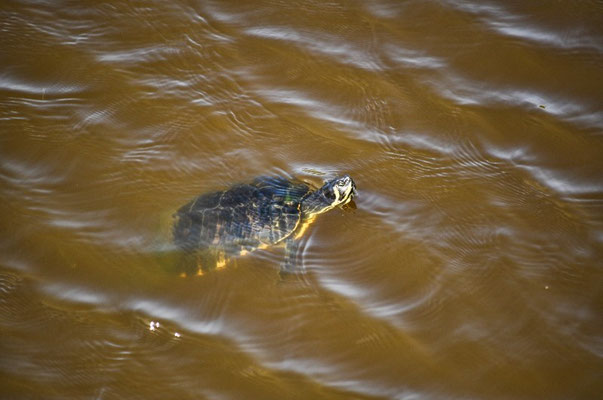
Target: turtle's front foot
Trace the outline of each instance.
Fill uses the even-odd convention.
[[[285,262],[281,264],[279,273],[281,276],[285,276],[297,273],[299,270],[296,265],[289,263]]]
[[[295,240],[290,239],[286,242],[285,251],[285,261],[281,264],[280,273],[281,276],[294,274],[302,271],[299,267],[298,257],[298,253],[300,242]]]

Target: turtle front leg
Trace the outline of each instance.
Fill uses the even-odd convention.
[[[287,274],[299,272],[298,263],[298,253],[300,245],[300,241],[293,238],[288,238],[285,243],[285,259],[281,266],[280,274]]]

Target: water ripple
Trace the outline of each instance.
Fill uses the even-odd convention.
[[[500,5],[470,2],[447,2],[450,6],[478,16],[491,28],[497,32],[507,36],[514,37],[535,42],[541,45],[551,46],[562,49],[593,49],[599,52],[603,52],[603,45],[585,30],[584,26],[575,26],[558,32],[536,25],[533,19],[515,14],[509,9]]]
[[[285,41],[289,43],[293,43],[303,49],[329,57],[335,61],[354,66],[364,70],[377,71],[382,69],[380,62],[371,55],[350,43],[333,36],[329,36],[324,33],[299,32],[294,30],[290,27],[256,27],[245,30],[248,34],[257,37]]]
[[[293,5],[286,2],[117,2],[106,4],[14,1],[4,5],[0,25],[4,69],[0,76],[2,134],[0,162],[1,209],[0,306],[5,391],[12,397],[155,398],[169,392],[176,398],[320,398],[337,399],[500,398],[597,397],[597,370],[603,351],[599,333],[600,263],[603,242],[601,164],[600,57],[602,53],[596,2],[513,3],[464,1],[406,2],[377,0],[365,3],[307,1]],[[358,184],[359,196],[353,205],[321,215],[301,240],[299,273],[280,277],[283,248],[260,250],[198,277],[179,278],[174,272],[177,254],[170,238],[173,211],[193,197],[265,174],[296,176],[315,185],[346,171]]]
[[[457,104],[466,106],[471,105],[483,107],[508,106],[525,108],[542,111],[568,122],[574,123],[582,127],[600,130],[603,126],[602,112],[586,103],[582,104],[577,100],[550,95],[544,92],[522,88],[513,89],[490,86],[484,82],[467,79],[458,75],[448,74],[445,79],[446,85],[438,85],[435,89],[443,96],[453,101]]]
[[[0,90],[12,92],[16,92],[22,95],[24,94],[29,95],[37,95],[41,97],[48,96],[57,97],[61,95],[68,94],[80,93],[86,88],[66,83],[47,82],[49,83],[38,83],[26,82],[3,74],[0,78]]]

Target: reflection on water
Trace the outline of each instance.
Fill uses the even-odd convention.
[[[197,2],[125,2],[114,4],[10,1],[1,7],[0,143],[0,311],[2,391],[10,398],[322,398],[329,399],[494,398],[595,398],[600,393],[603,356],[601,319],[603,239],[603,160],[601,96],[602,34],[599,21],[603,6],[596,2],[519,3],[455,1],[418,2],[372,1],[359,3]],[[294,176],[314,185],[344,172],[353,176],[361,191],[354,208],[332,210],[318,219],[302,240],[303,273],[282,280],[277,273],[285,251],[277,247],[234,258],[225,269],[182,279],[172,268],[178,255],[169,237],[172,214],[193,197],[265,175]]]

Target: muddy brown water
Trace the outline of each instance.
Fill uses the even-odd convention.
[[[596,399],[603,391],[603,5],[598,1],[519,2],[493,1],[112,1],[5,1],[0,9],[0,398],[16,399]],[[262,250],[230,262],[226,269],[183,279],[173,272],[169,228],[171,213],[196,195],[268,174],[289,174],[314,184],[344,172],[355,178],[359,192],[355,209],[334,210],[318,218],[303,239],[302,272],[289,279],[278,279],[283,248]]]

